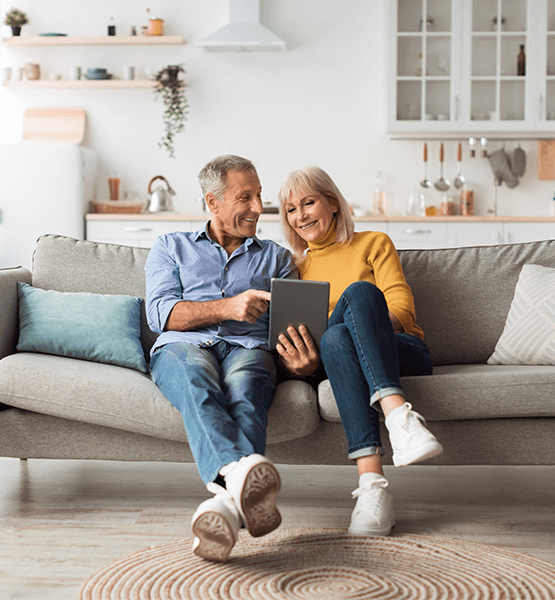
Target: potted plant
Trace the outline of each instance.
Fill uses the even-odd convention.
[[[154,87],[155,99],[161,97],[165,106],[163,118],[165,133],[162,141],[158,144],[160,148],[165,148],[169,153],[169,157],[175,157],[174,140],[174,136],[183,131],[188,112],[188,105],[185,94],[185,82],[178,76],[186,72],[181,65],[168,65],[156,73],[154,77],[156,83]]]
[[[25,13],[17,9],[11,9],[6,15],[5,24],[11,27],[13,36],[19,36],[21,31],[21,27],[29,22]]]

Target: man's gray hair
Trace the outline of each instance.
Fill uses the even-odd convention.
[[[219,201],[223,201],[224,194],[228,186],[227,177],[228,171],[249,171],[257,174],[256,168],[250,160],[234,155],[224,155],[218,157],[207,163],[199,173],[198,178],[203,195],[205,199],[208,193],[213,194]]]

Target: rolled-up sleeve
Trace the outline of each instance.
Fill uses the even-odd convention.
[[[160,237],[156,241],[149,254],[145,265],[146,287],[146,313],[148,325],[154,333],[163,333],[168,318],[174,306],[183,299],[183,293],[179,268],[175,260],[170,256],[164,238]]]

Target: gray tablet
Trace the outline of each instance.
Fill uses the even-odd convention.
[[[280,334],[286,334],[287,327],[292,326],[297,329],[302,324],[306,326],[319,349],[322,336],[326,330],[328,317],[330,284],[327,282],[272,278],[271,283],[271,294],[269,324],[269,344],[271,348],[275,349]]]

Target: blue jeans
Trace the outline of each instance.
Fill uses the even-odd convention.
[[[380,438],[378,409],[374,407],[375,402],[389,395],[397,394],[404,395],[400,382],[400,376],[432,374],[433,367],[429,351],[425,343],[415,336],[404,333],[394,333],[385,299],[382,292],[373,284],[363,280],[350,285],[341,296],[328,322],[328,327],[322,339],[320,351],[323,364],[335,397],[348,441],[349,458],[354,459],[363,456],[384,453]]]
[[[157,349],[151,358],[151,371],[153,380],[173,406],[182,413],[189,444],[200,475],[205,483],[216,480],[220,470],[224,465],[254,453],[264,454],[266,445],[267,412],[273,400],[276,384],[275,365],[271,353],[261,349],[247,349],[222,340],[209,347],[199,347],[186,343],[171,343]]]

